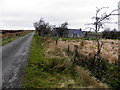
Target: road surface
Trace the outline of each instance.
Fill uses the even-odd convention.
[[[2,73],[2,85],[3,88],[16,88],[20,87],[22,72],[23,68],[25,64],[25,62],[27,58],[29,52],[29,48],[31,43],[32,38],[34,34],[34,32],[31,33],[23,37],[19,38],[8,44],[2,47],[1,48],[0,46],[0,54],[2,51],[2,59],[1,61],[0,59],[0,63],[2,60],[2,71],[1,73],[1,70],[0,71],[0,75]],[[1,55],[0,57],[1,58]],[[2,50],[1,49],[2,48]],[[0,68],[1,69],[1,67]]]

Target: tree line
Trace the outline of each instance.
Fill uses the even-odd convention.
[[[120,39],[120,31],[115,30],[117,29],[110,30],[110,28],[107,29],[102,32],[102,34],[103,38],[108,39]]]
[[[64,37],[65,35],[65,33],[68,29],[68,22],[66,22],[62,23],[59,27],[54,27],[56,26],[51,25],[47,22],[45,22],[45,21],[42,17],[40,20],[34,23],[33,24],[35,28],[35,29],[38,33],[39,36],[44,36],[42,37],[47,36],[51,36]],[[96,37],[98,37],[108,39],[119,39],[120,37],[120,31],[115,30],[117,29],[110,30],[112,29],[108,28],[106,29],[102,32],[99,33],[101,34]],[[96,36],[97,35],[93,32],[87,31],[84,32],[83,30],[84,38],[95,38]]]
[[[49,35],[51,31],[51,27],[49,23],[44,21],[42,18],[37,22],[33,23],[34,26],[36,31],[37,31],[39,36],[46,36],[47,35],[48,36]]]
[[[49,24],[50,23],[46,22],[45,21],[42,17],[40,20],[34,23],[33,24],[35,28],[35,29],[38,33],[39,36],[44,36],[42,37],[47,36],[53,36],[53,34],[55,35],[56,33],[59,37],[63,37],[64,34],[67,29],[68,31],[68,27],[66,26],[68,26],[68,22],[66,22],[62,23],[59,27],[55,27],[55,24],[54,26]],[[53,33],[54,29],[56,31]]]

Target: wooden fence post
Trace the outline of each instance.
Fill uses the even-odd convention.
[[[78,56],[78,52],[77,49],[78,51],[78,46],[76,45],[74,45],[74,62]]]
[[[69,57],[69,46],[68,44],[68,48],[67,51]]]
[[[56,40],[56,46],[58,42],[58,37]]]

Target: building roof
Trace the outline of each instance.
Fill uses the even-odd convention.
[[[66,33],[71,34],[83,34],[83,32],[81,30],[77,29],[68,29]]]
[[[82,31],[79,29],[69,29],[64,32],[67,34],[78,34],[83,35],[83,31]],[[58,33],[57,30],[54,30],[53,33],[56,34]]]

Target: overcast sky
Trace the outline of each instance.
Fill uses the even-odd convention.
[[[45,21],[50,23],[50,24],[58,26],[65,21],[67,21],[69,24],[68,28],[81,28],[83,29],[88,26],[84,25],[89,22],[91,23],[94,20],[90,19],[94,16],[95,16],[96,7],[109,7],[109,9],[104,9],[103,12],[107,11],[108,14],[111,10],[116,9],[118,4],[119,0],[0,0],[0,29],[34,29],[33,24],[33,23],[37,21],[41,18],[44,18]],[[113,21],[117,21],[117,16],[114,16],[110,19]],[[111,28],[117,28],[117,25],[113,24],[112,23]]]

